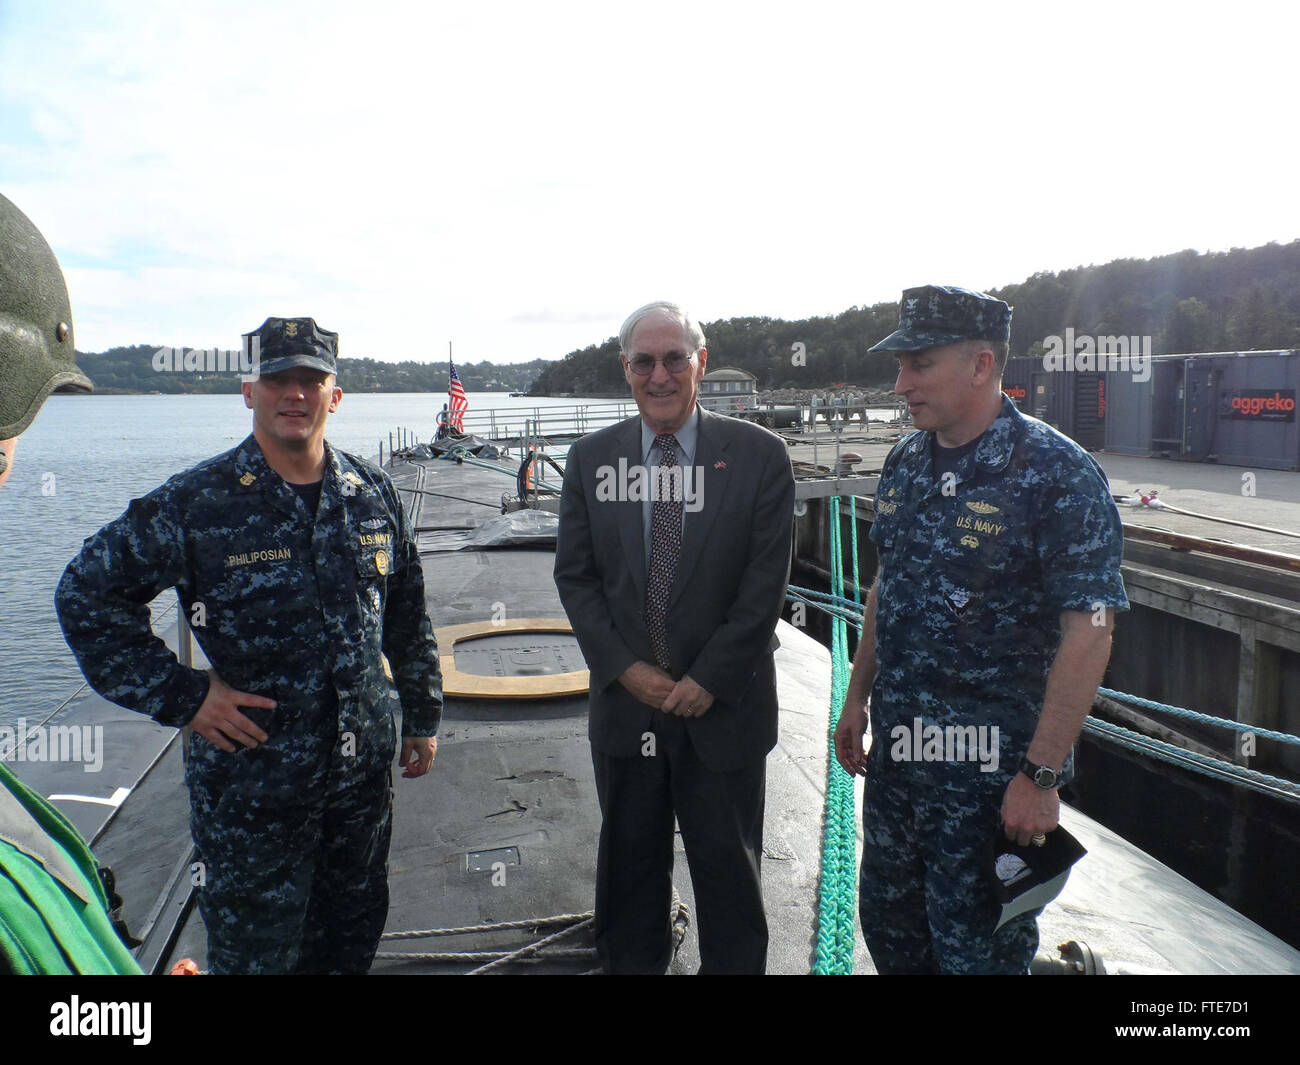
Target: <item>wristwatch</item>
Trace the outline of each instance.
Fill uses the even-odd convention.
[[[1037,765],[1031,762],[1027,758],[1022,761],[1020,771],[1030,778],[1036,786],[1044,790],[1053,790],[1060,784],[1061,772],[1050,767],[1042,765]]]

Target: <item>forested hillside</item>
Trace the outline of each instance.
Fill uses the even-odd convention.
[[[1072,327],[1077,335],[1151,337],[1152,353],[1251,350],[1300,347],[1300,240],[1206,255],[1189,250],[1148,260],[1128,260],[1033,275],[1024,282],[986,290],[1013,305],[1012,355],[1039,354],[1045,338]],[[737,318],[703,324],[711,366],[735,365],[756,375],[760,388],[818,388],[841,382],[870,386],[891,384],[897,367],[892,355],[869,355],[866,350],[897,327],[898,303],[884,303],[865,308],[852,308],[836,316],[793,321],[767,318]],[[617,340],[612,338],[549,363],[532,388],[530,395],[624,393],[627,387],[617,357]],[[797,344],[803,344],[806,366],[796,365]]]
[[[240,377],[237,367],[231,368],[239,353],[180,350],[168,358],[158,358],[159,347],[148,345],[112,348],[104,353],[77,353],[77,362],[101,394],[126,393],[230,393],[239,391]],[[369,358],[339,358],[338,383],[347,392],[446,392],[448,385],[448,366],[446,360],[434,362],[385,362]],[[505,392],[526,390],[547,363],[543,359],[523,363],[498,365],[488,362],[457,364],[457,372],[467,392]],[[190,366],[200,365],[206,360],[209,369],[215,366],[216,372],[183,368],[188,358]]]

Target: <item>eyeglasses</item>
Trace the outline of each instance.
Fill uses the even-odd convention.
[[[660,361],[666,370],[673,374],[684,373],[691,364],[695,353],[689,355],[679,352],[674,352],[665,356],[662,360],[657,360],[653,357],[645,354],[637,355],[628,360],[628,365],[633,373],[644,376],[652,373],[656,365]]]

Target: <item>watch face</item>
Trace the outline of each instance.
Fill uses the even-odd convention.
[[[1034,781],[1040,788],[1051,788],[1055,786],[1059,775],[1052,769],[1048,767],[1039,767],[1034,776]]]

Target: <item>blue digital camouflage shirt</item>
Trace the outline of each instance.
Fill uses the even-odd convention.
[[[1082,448],[1044,423],[1024,415],[1004,395],[1002,411],[947,484],[934,476],[930,432],[912,432],[886,458],[878,488],[871,534],[880,560],[876,637],[876,676],[871,695],[872,772],[897,771],[928,784],[952,788],[1005,787],[1028,750],[1042,706],[1047,674],[1060,642],[1060,612],[1129,608],[1121,577],[1122,529],[1104,472]]]
[[[309,779],[343,746],[344,763],[361,775],[391,763],[395,750],[393,707],[381,662],[381,650],[390,662],[403,713],[403,736],[432,736],[438,729],[442,705],[441,680],[418,554],[405,512],[389,477],[377,467],[325,445],[326,466],[316,515],[267,463],[253,435],[236,448],[173,477],[86,541],[59,584],[55,599],[66,637],[89,681],[104,697],[171,726],[183,726],[195,716],[209,687],[207,673],[182,666],[150,628],[147,604],[162,591],[175,586],[198,641],[219,676],[231,687],[277,700],[275,710],[244,709],[269,735],[268,743],[230,756],[196,735],[186,773],[203,773],[237,757],[284,784]]]

